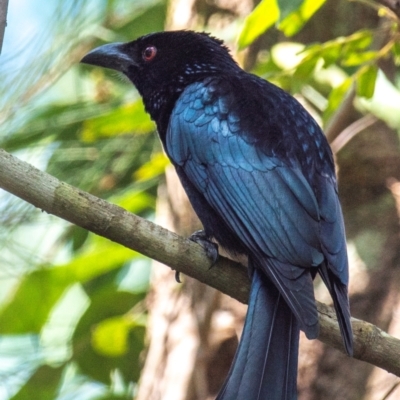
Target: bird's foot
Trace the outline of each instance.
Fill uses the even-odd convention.
[[[177,283],[182,283],[181,279],[180,278],[180,271],[175,271],[175,279]]]
[[[195,232],[188,239],[202,246],[205,251],[207,256],[212,262],[210,269],[215,265],[219,258],[218,245],[210,240],[206,234],[204,230],[199,230]]]

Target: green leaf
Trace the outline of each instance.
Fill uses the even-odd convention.
[[[295,10],[282,19],[278,26],[278,27],[285,35],[289,37],[294,35],[300,31],[307,22],[314,14],[325,2],[327,0],[305,0],[297,10]]]
[[[393,54],[394,58],[394,59],[396,66],[399,66],[400,64],[400,42],[396,41],[393,45],[391,50]]]
[[[363,97],[368,99],[372,98],[374,93],[376,80],[378,71],[378,67],[374,64],[373,65],[369,65],[362,68],[358,71],[356,78],[356,92],[358,96]]]
[[[284,19],[289,15],[294,12],[297,11],[302,4],[304,0],[277,0],[279,9],[280,11],[280,20]]]
[[[129,191],[128,193],[122,196],[115,197],[111,200],[123,208],[133,213],[138,214],[142,211],[148,209],[155,209],[156,198],[148,193],[144,192],[135,192]]]
[[[118,316],[106,319],[97,324],[92,331],[92,336],[91,341],[93,349],[101,355],[108,357],[116,357],[125,355],[127,353],[129,346],[128,340],[130,331],[135,324],[131,319],[125,316]]]
[[[72,248],[74,252],[81,248],[86,241],[89,235],[89,231],[85,229],[75,225],[73,225],[69,231],[68,234],[72,239]]]
[[[239,49],[242,49],[250,45],[256,38],[262,34],[274,24],[278,19],[280,14],[278,5],[276,0],[262,0],[249,16],[247,16],[244,22],[244,25],[240,33],[238,41]]]
[[[297,68],[300,70],[305,69],[308,73],[313,63],[315,67],[315,64],[320,57],[324,60],[324,66],[327,67],[333,63],[337,63],[342,60],[347,60],[352,54],[356,53],[361,54],[360,52],[365,49],[365,47],[369,45],[372,37],[370,31],[361,31],[346,37],[340,37],[330,41],[320,44],[314,44],[305,48],[303,52],[304,58]],[[365,58],[373,57],[372,52],[366,52]]]
[[[84,283],[107,272],[120,267],[125,262],[135,256],[134,252],[122,246],[111,243],[102,248],[78,257],[66,265],[52,268],[44,268],[33,272],[24,277],[13,296],[0,312],[0,334],[10,334],[39,333],[42,327],[46,322],[52,309],[67,288],[77,282]]]
[[[23,278],[18,288],[13,297],[4,307],[0,312],[0,334],[12,334],[39,333],[42,327],[45,323],[52,308],[59,299],[71,282],[69,278],[65,281],[60,281],[53,269],[41,269],[33,272]]]
[[[83,141],[92,142],[99,138],[116,136],[117,135],[132,133],[148,133],[154,130],[155,127],[149,116],[145,111],[142,101],[139,100],[133,103],[123,105],[120,107],[115,109],[108,113],[93,119],[86,120],[83,125],[83,129],[81,135]]]
[[[341,63],[344,66],[358,66],[367,62],[373,61],[377,58],[378,52],[374,51],[366,51],[361,53],[355,52],[351,52],[346,56],[344,58]]]
[[[372,32],[369,30],[361,30],[346,37],[340,37],[335,40],[344,44],[344,53],[363,50],[370,46],[372,41]]]
[[[296,80],[304,81],[309,80],[314,70],[319,59],[319,56],[310,55],[305,58],[302,62],[298,64],[297,68],[295,70],[293,75]]]
[[[170,162],[166,155],[162,152],[157,152],[159,153],[154,154],[150,160],[146,163],[141,166],[134,174],[134,180],[147,180],[152,179],[164,173],[166,166],[170,164]]]
[[[97,291],[91,298],[91,303],[76,327],[73,337],[73,360],[77,362],[82,373],[106,384],[110,384],[112,372],[117,369],[121,372],[127,382],[135,382],[139,379],[141,367],[140,355],[144,348],[145,327],[139,319],[134,322],[122,321],[127,318],[126,314],[140,301],[144,299],[145,293],[135,294],[107,289],[102,291]],[[114,335],[112,331],[112,326],[119,331]],[[115,339],[118,343],[113,343]]]
[[[324,110],[323,119],[326,123],[338,107],[342,102],[354,80],[354,77],[349,77],[342,82],[342,84],[333,89],[329,95],[327,108]]]
[[[61,379],[64,369],[64,365],[56,368],[44,365],[39,367],[26,383],[22,387],[10,400],[32,400],[33,398],[43,400],[54,400],[57,396]]]

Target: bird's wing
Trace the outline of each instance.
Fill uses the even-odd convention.
[[[243,135],[238,134],[240,127],[238,118],[229,112],[225,99],[213,96],[212,87],[198,82],[186,89],[177,102],[171,116],[166,142],[166,150],[173,162],[182,168],[188,178],[216,212],[237,235],[249,251],[257,260],[258,266],[267,273],[287,300],[293,311],[303,323],[302,327],[311,337],[316,335],[310,327],[318,325],[311,278],[308,268],[323,263],[324,257],[321,249],[319,208],[314,193],[299,168],[290,167],[277,158],[268,157],[256,146],[246,141]]]
[[[242,135],[237,134],[239,127],[236,118],[230,115],[229,111],[223,112],[223,100],[216,99],[208,104],[205,100],[210,88],[199,83],[188,88],[178,101],[170,119],[169,129],[167,135],[167,151],[173,162],[183,168],[190,180],[219,214],[223,216],[251,252],[275,258],[279,261],[302,267],[318,266],[323,260],[319,231],[319,209],[314,193],[299,169],[290,167],[277,158],[268,157],[256,146],[245,141]]]

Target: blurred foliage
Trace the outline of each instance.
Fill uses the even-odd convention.
[[[131,399],[140,375],[145,342],[146,309],[143,300],[146,295],[150,263],[138,254],[41,213],[18,199],[2,194],[0,198],[0,215],[2,226],[0,237],[2,271],[5,277],[1,284],[4,294],[0,299],[0,359],[12,355],[27,373],[17,382],[10,383],[12,372],[2,371],[0,385],[10,386],[8,399],[36,398],[41,399]],[[27,51],[29,60],[23,74],[15,74],[7,68],[7,59],[0,67],[1,128],[0,145],[61,179],[145,217],[153,217],[158,184],[168,163],[155,133],[154,125],[144,111],[141,101],[132,86],[115,73],[76,64],[87,50],[108,41],[126,41],[152,31],[164,30],[168,4],[166,0],[93,0],[89,2],[77,0],[59,6],[53,19],[42,36],[21,51]],[[400,61],[399,22],[385,8],[380,8],[386,34],[384,43],[375,48],[374,42],[379,30],[366,29],[322,43],[307,45],[285,39],[259,52],[253,72],[268,79],[294,94],[300,95],[321,122],[327,124],[354,84],[363,109],[376,114],[384,99],[377,99],[376,89],[383,85],[379,66],[381,61],[390,59],[399,66]],[[293,38],[324,5],[325,0],[262,0],[241,26],[233,20],[240,49],[251,45],[269,29],[277,29],[284,38]],[[389,114],[387,120],[391,125],[400,128],[400,121]],[[394,83],[386,82],[397,96],[400,92]],[[27,347],[31,346],[31,352],[19,350]]]
[[[18,393],[12,397],[12,400],[32,400],[32,394],[36,393],[40,396],[40,400],[53,400],[57,395],[59,384],[63,371],[63,366],[55,367],[51,367],[47,365],[42,365],[35,371],[31,377]]]
[[[276,23],[278,24],[278,28],[288,37],[295,35],[305,24],[318,9],[324,4],[326,0],[262,0],[253,11],[246,19],[243,27],[240,33],[238,41],[239,48],[243,48],[251,44],[259,36]]]
[[[57,398],[124,399],[131,398],[140,375],[145,339],[146,312],[143,302],[148,286],[150,262],[132,251],[91,234],[81,228],[62,223],[5,194],[0,201],[3,228],[1,243],[3,251],[2,264],[11,263],[21,266],[13,271],[15,277],[7,279],[8,293],[0,305],[0,333],[7,343],[0,341],[0,360],[8,351],[10,338],[14,338],[14,349],[32,346],[30,355],[22,358],[27,375],[17,384],[8,383],[12,379],[3,370],[0,386],[7,387],[13,399],[53,399]],[[0,76],[4,76],[0,89],[5,106],[0,113],[3,129],[0,138],[1,147],[17,154],[61,179],[145,217],[151,217],[154,212],[157,186],[166,164],[153,124],[145,112],[138,96],[120,77],[105,71],[97,71],[77,64],[82,55],[95,45],[111,40],[128,40],[152,30],[163,30],[166,15],[167,1],[94,0],[90,2],[74,1],[56,7],[55,19],[47,28],[53,40],[42,41],[30,67],[26,69],[29,83],[7,70],[7,63],[0,67]],[[22,256],[24,246],[29,247],[29,233],[42,231],[43,242],[36,243],[30,251],[36,252],[36,259]],[[59,46],[62,37],[67,45]]]
[[[143,293],[135,294],[115,290],[115,288],[106,288],[92,293],[90,306],[82,316],[75,330],[73,337],[73,357],[83,373],[92,378],[106,384],[112,384],[112,371],[118,370],[126,382],[137,382],[140,375],[140,355],[144,346],[145,322],[144,318],[135,317],[135,313],[130,311],[136,305],[145,298]]]

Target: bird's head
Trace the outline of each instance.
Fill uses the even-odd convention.
[[[80,62],[108,68],[121,72],[127,76],[137,88],[142,96],[147,109],[154,118],[154,111],[164,102],[176,99],[185,87],[208,76],[239,68],[221,41],[205,33],[199,33],[191,31],[171,31],[149,34],[129,43],[116,43],[104,45],[89,52]]]

